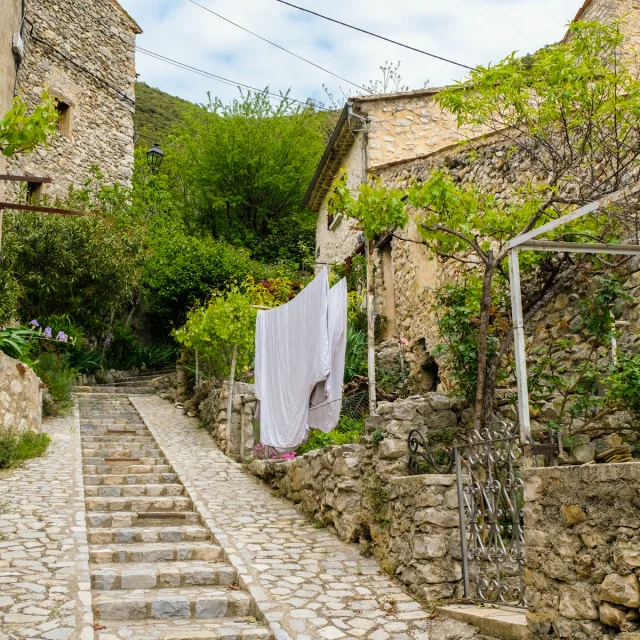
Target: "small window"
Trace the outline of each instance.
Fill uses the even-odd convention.
[[[71,125],[72,123],[72,107],[68,104],[61,100],[58,100],[56,107],[58,114],[58,120],[57,129],[64,135],[69,138],[71,137],[72,129]]]
[[[26,198],[28,204],[37,204],[40,200],[42,196],[42,189],[43,185],[39,182],[27,182],[27,194]]]

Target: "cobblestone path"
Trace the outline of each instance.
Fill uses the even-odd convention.
[[[279,640],[293,638],[297,640],[365,638],[369,640],[451,640],[479,637],[471,627],[453,621],[431,620],[429,614],[394,581],[382,573],[377,563],[360,555],[357,546],[345,543],[326,530],[314,529],[290,502],[272,495],[266,486],[224,455],[205,431],[198,428],[197,420],[186,417],[169,403],[150,396],[138,396],[131,400],[182,480],[194,503],[214,533],[217,540]]]
[[[224,551],[214,541],[210,530],[201,519],[179,478],[127,397],[123,395],[82,395],[79,400],[92,598],[97,640],[135,639],[192,640],[201,638],[266,639],[273,636],[268,628],[256,622],[257,611],[255,601],[238,583],[238,571],[226,561]]]
[[[80,441],[76,413],[68,417],[45,422],[44,428],[53,439],[46,456],[29,461],[19,468],[0,473],[0,640],[31,638],[46,640],[92,640],[93,628],[88,579],[88,556],[84,518]]]

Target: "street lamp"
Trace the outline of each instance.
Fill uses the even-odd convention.
[[[147,163],[154,169],[158,169],[160,166],[164,157],[164,153],[162,149],[156,141],[153,145],[146,153],[147,159]]]

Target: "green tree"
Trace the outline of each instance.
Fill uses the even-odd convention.
[[[187,113],[185,126],[170,147],[169,166],[187,222],[193,227],[207,231],[215,237],[248,248],[253,258],[269,262],[308,259],[315,243],[315,216],[301,208],[301,203],[324,147],[323,121],[327,116],[315,112],[311,106],[299,106],[286,97],[275,106],[266,93],[249,93],[225,106],[217,99],[198,109]]]
[[[45,92],[42,96],[42,102],[36,106],[31,114],[27,114],[27,104],[19,97],[15,98],[11,108],[0,120],[0,153],[6,157],[10,157],[18,153],[26,153],[30,152],[39,145],[46,145],[50,136],[55,133],[58,117],[55,100]]]
[[[337,184],[331,207],[358,219],[368,234],[395,231],[407,226],[410,206],[426,246],[443,261],[455,260],[463,266],[463,286],[477,293],[477,314],[472,323],[476,354],[473,372],[476,428],[486,424],[492,412],[497,377],[512,344],[509,319],[507,254],[506,243],[518,234],[534,229],[574,208],[619,190],[640,161],[640,84],[619,52],[623,41],[617,25],[578,22],[571,25],[571,37],[567,42],[543,49],[526,62],[512,55],[496,65],[471,70],[469,79],[438,94],[440,105],[457,115],[459,125],[482,127],[482,131],[495,131],[497,141],[509,143],[509,156],[520,154],[530,160],[538,175],[528,186],[513,193],[509,199],[499,199],[472,186],[463,185],[445,171],[434,172],[428,180],[401,193],[376,184],[362,187],[358,199],[347,193],[343,176]],[[529,253],[522,255],[524,321],[533,316],[575,273],[575,267],[565,254]],[[556,230],[550,237],[559,240],[615,242],[630,232],[635,207],[624,202],[614,209],[584,218]],[[475,153],[468,151],[469,163],[475,161]]]

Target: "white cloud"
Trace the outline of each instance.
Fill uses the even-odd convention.
[[[292,0],[297,4],[346,22],[471,66],[497,61],[514,50],[528,53],[562,38],[568,22],[583,4],[583,0],[413,0],[370,0],[366,3],[346,0]],[[325,84],[339,97],[342,89],[349,93],[349,85],[285,53],[184,0],[119,0],[144,29],[137,43],[147,49],[227,78],[261,88],[268,85],[273,92],[290,88],[292,97],[326,100],[321,84]],[[430,86],[441,86],[464,76],[464,69],[425,56],[292,9],[274,0],[197,0],[203,5],[353,82],[361,84],[380,76],[379,67],[387,61],[400,61],[404,82],[412,88],[420,88],[428,81]],[[226,101],[238,95],[236,88],[176,68],[138,53],[137,68],[141,80],[170,93],[195,102],[205,102],[207,90]]]

